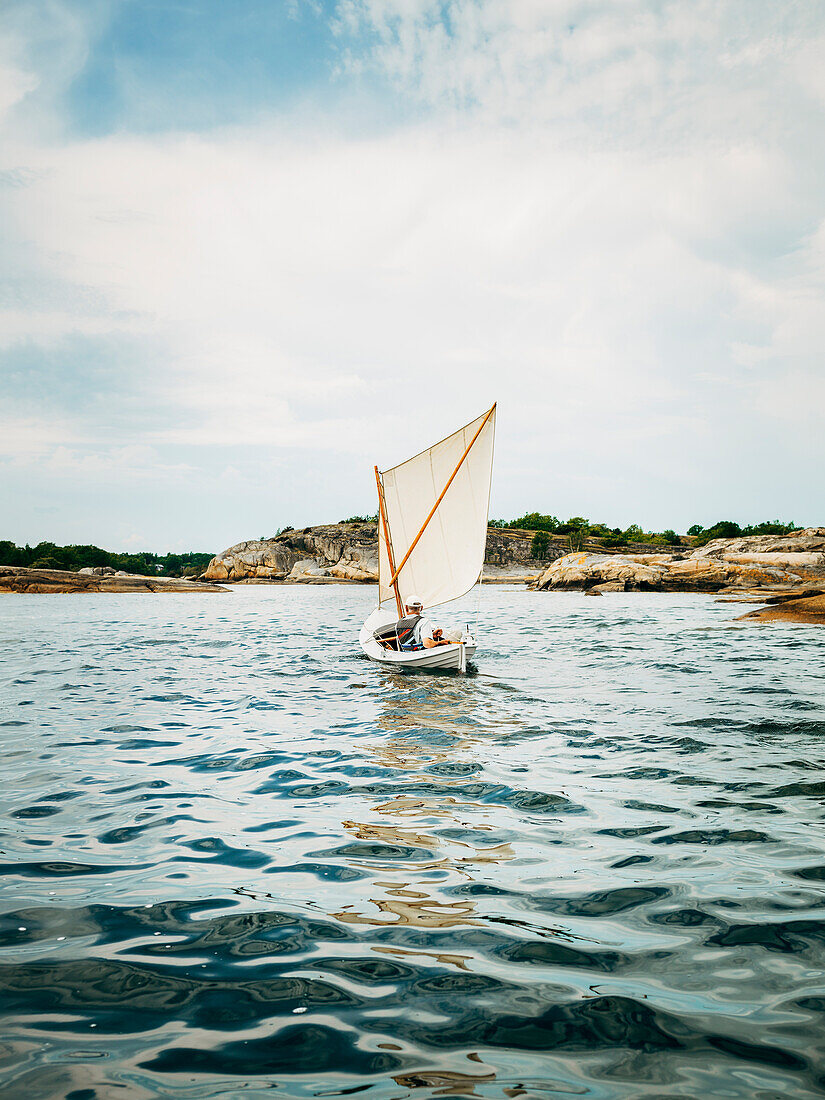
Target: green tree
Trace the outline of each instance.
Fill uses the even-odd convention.
[[[531,555],[533,559],[542,559],[546,558],[549,547],[550,539],[549,535],[546,531],[540,530],[534,534],[531,543]]]
[[[508,522],[507,526],[511,528],[530,530],[541,530],[549,532],[555,532],[559,530],[560,524],[558,518],[552,515],[546,515],[535,512],[529,513]]]
[[[696,545],[700,546],[704,545],[713,540],[721,538],[732,538],[742,535],[741,527],[734,521],[719,521],[711,527],[703,530],[696,538]]]
[[[779,535],[786,534],[797,529],[796,525],[792,522],[784,523],[778,519],[773,521],[767,521],[754,525],[747,526],[741,531],[745,535]]]
[[[37,559],[31,563],[31,568],[38,568],[56,570],[60,570],[64,567],[61,562],[52,556],[37,558]]]

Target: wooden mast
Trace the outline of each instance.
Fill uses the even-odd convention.
[[[383,524],[386,545],[390,570],[394,574],[390,583],[394,590],[399,620],[404,616],[397,582],[397,574],[395,570],[393,553],[388,524],[386,516],[383,489],[377,464],[374,468],[378,493],[380,518]],[[380,546],[379,548],[379,559],[380,557]]]
[[[496,409],[495,403],[486,414],[482,422],[465,450],[447,482],[397,569],[395,569],[389,583],[395,586],[397,596],[397,577],[409,558],[432,518],[472,447],[491,416]],[[393,570],[392,558],[389,565]],[[379,485],[379,496],[381,491]]]

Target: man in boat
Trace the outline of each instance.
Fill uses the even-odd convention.
[[[423,606],[420,601],[413,599],[405,605],[405,616],[394,624],[381,628],[373,635],[383,648],[394,650],[414,650],[427,649],[457,641],[459,637],[444,637],[443,629],[434,625],[430,620],[423,617]]]
[[[412,600],[404,606],[407,616],[418,616],[413,633],[413,643],[416,648],[433,648],[437,646],[451,644],[443,635],[443,629],[434,625],[431,621],[423,616],[423,606],[419,600]]]

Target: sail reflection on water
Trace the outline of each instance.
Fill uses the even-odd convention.
[[[392,672],[384,674],[377,726],[392,735],[365,748],[382,767],[403,772],[409,792],[378,800],[370,808],[377,820],[343,820],[342,827],[352,838],[363,843],[369,858],[349,857],[348,866],[375,875],[369,903],[377,912],[349,906],[332,915],[345,924],[400,925],[434,929],[479,925],[476,902],[470,897],[450,898],[451,887],[475,882],[479,867],[513,860],[514,853],[509,842],[490,844],[486,834],[495,828],[485,820],[490,807],[466,794],[477,766],[473,752],[490,724],[490,714],[484,714],[476,692],[468,691],[466,679],[410,684],[410,678]]]

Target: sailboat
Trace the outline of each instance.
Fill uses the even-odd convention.
[[[378,501],[379,585],[378,606],[365,621],[359,636],[360,647],[369,658],[385,666],[419,669],[452,669],[464,672],[478,645],[468,624],[460,633],[460,639],[432,648],[403,648],[406,607],[415,600],[423,605],[424,614],[467,593],[480,579],[485,553],[494,443],[496,405],[454,433],[406,461],[382,473],[375,467]]]

